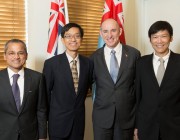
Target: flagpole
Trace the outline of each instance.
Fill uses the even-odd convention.
[[[69,23],[68,8],[67,6],[67,2],[68,1],[64,0],[65,13],[65,17],[66,21],[65,19],[66,23],[65,24]]]

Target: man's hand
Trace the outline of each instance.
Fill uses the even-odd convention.
[[[139,140],[138,137],[138,129],[135,129],[134,132],[135,140]]]

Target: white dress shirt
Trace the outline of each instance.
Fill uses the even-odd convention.
[[[76,66],[77,64],[78,77],[79,77],[80,66],[79,59],[79,55],[77,55],[77,57],[73,60],[75,60],[77,61]],[[73,59],[66,51],[66,55],[68,59],[70,67],[71,68],[73,63],[73,61],[72,63]]]
[[[110,73],[110,65],[111,51],[112,49],[110,48],[106,46],[104,48],[104,54],[107,67]],[[116,51],[115,56],[116,56],[118,63],[119,68],[121,63],[122,50],[122,46],[119,42],[118,45],[114,48],[113,49],[114,50]]]
[[[155,75],[157,75],[157,71],[160,64],[159,58],[161,58],[159,56],[155,55],[155,51],[153,54],[153,66]],[[162,57],[164,61],[164,65],[165,69],[166,69],[168,61],[169,61],[170,51],[170,49],[168,53],[166,56]]]
[[[24,93],[24,68],[22,69],[17,73],[13,72],[10,68],[7,68],[8,73],[10,81],[11,87],[13,83],[13,75],[15,74],[19,74],[20,75],[17,81],[19,88],[20,92],[20,96],[21,104],[22,104]]]

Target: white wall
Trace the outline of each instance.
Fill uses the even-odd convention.
[[[153,51],[149,42],[148,34],[148,30],[151,25],[156,21],[161,20],[165,20],[169,22],[173,27],[174,31],[174,39],[170,46],[170,50],[171,49],[175,52],[176,52],[180,53],[180,47],[179,49],[180,43],[180,34],[179,30],[180,20],[180,13],[176,11],[180,10],[179,9],[180,1],[178,0],[170,0],[172,1],[166,0],[136,0],[136,8],[139,8],[137,18],[136,22],[138,23],[137,25],[137,29],[138,43],[135,45],[139,45],[136,47],[139,48],[143,55],[144,54],[148,54],[153,52],[151,51]]]
[[[180,48],[177,46],[180,46],[180,33],[179,29],[180,21],[180,14],[177,12],[180,4],[180,0],[144,0],[122,0],[123,4],[125,23],[125,32],[126,40],[127,44],[131,45],[139,49],[143,55],[145,54],[152,53],[151,47],[149,43],[147,32],[149,28],[152,23],[158,20],[165,20],[169,21],[172,25],[174,29],[174,40],[170,47],[176,52],[180,52]],[[28,26],[28,47],[29,57],[27,61],[27,67],[34,69],[41,72],[43,67],[44,60],[47,58],[46,51],[48,39],[48,29],[49,25],[48,22],[49,18],[50,0],[28,0],[28,19],[29,17]],[[86,101],[86,123],[85,136],[85,140],[93,140],[92,133],[92,121],[91,117],[92,107],[92,102],[90,96]]]
[[[41,72],[42,70],[44,61],[47,57],[46,51],[47,47],[48,37],[48,33],[49,23],[48,25],[49,18],[50,4],[50,0],[27,0],[28,2],[28,54],[27,67],[34,69]]]

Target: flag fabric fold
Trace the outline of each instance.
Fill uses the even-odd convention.
[[[67,4],[66,0],[51,0],[50,14],[49,21],[49,28],[48,37],[49,37],[47,50],[48,58],[49,58],[55,55],[63,53],[65,50],[65,48],[61,41],[61,35],[60,35],[62,28],[65,24],[69,23],[68,13]]]

